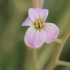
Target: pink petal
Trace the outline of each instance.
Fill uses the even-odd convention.
[[[48,15],[48,12],[50,12],[46,9],[42,9],[38,12],[41,12],[39,14],[41,19],[44,21],[45,21]]]
[[[50,43],[54,41],[57,37],[59,33],[59,29],[55,24],[51,23],[45,23],[45,28],[44,29],[46,33],[46,40],[45,41],[46,43]]]
[[[42,46],[44,44],[45,40],[45,31],[44,30],[40,30],[40,31],[33,28],[35,27],[32,26],[30,27],[29,27],[25,35],[24,40],[26,45],[31,47],[34,48],[38,48]]]
[[[41,20],[45,21],[48,15],[48,10],[47,9],[35,8],[30,8],[28,12],[29,14],[29,16],[33,22],[34,22],[39,19],[43,19]]]
[[[32,24],[32,22],[30,18],[28,16],[24,22],[23,22],[21,26],[31,26]]]

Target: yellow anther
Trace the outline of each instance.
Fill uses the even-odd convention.
[[[42,21],[38,20],[39,23],[42,23],[40,22]]]
[[[38,28],[38,25],[36,23],[36,28]]]
[[[39,29],[43,28],[43,24],[41,20],[37,20],[35,23],[35,27],[38,29]]]
[[[36,26],[38,29],[38,22],[36,20]]]
[[[40,28],[44,27],[43,26],[40,22]]]

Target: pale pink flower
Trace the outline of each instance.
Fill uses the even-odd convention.
[[[59,29],[55,24],[47,22],[46,24],[45,21],[48,15],[48,10],[47,9],[35,8],[30,8],[28,11],[28,16],[24,22],[23,21],[22,26],[30,26],[26,32],[24,39],[24,41],[26,45],[31,47],[32,48],[37,48],[41,47],[44,43],[44,42],[49,43],[53,42],[57,37],[59,33]]]

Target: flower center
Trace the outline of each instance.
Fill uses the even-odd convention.
[[[35,28],[38,29],[42,29],[44,25],[43,26],[43,21],[39,20],[37,20],[34,25],[35,25]]]

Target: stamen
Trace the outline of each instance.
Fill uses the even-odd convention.
[[[36,26],[38,29],[38,22],[36,20]]]
[[[40,24],[40,28],[44,27],[42,26],[44,25]]]
[[[35,23],[36,30],[37,29],[42,29],[43,27],[43,22],[41,20],[37,20]]]
[[[40,22],[42,21],[38,20],[39,23],[42,23]]]

